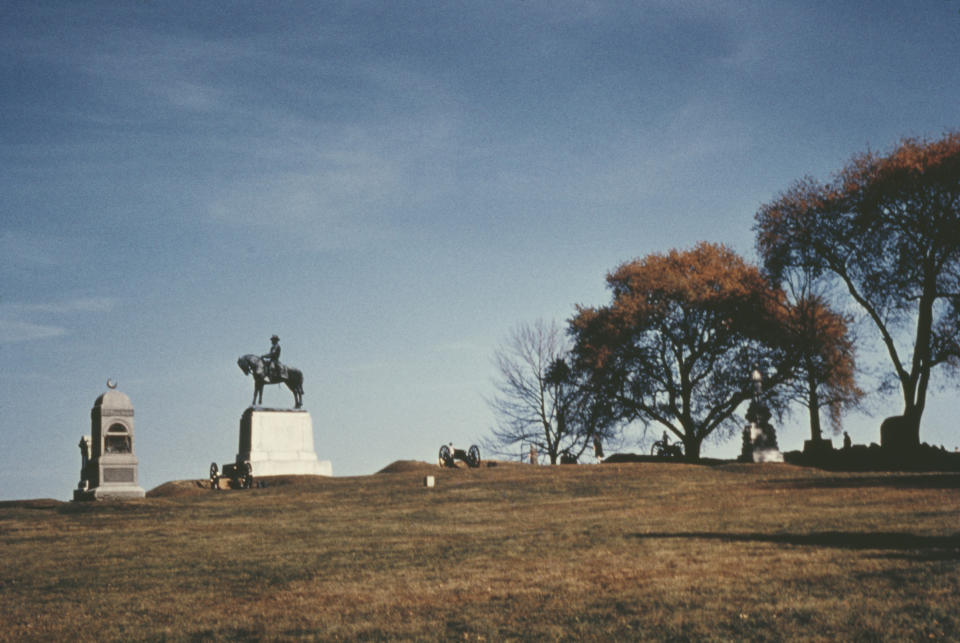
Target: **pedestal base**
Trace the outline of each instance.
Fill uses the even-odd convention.
[[[743,438],[743,446],[739,461],[759,463],[766,462],[784,462],[784,458],[777,445],[775,433],[772,426],[761,426],[753,422],[744,429]]]
[[[85,468],[80,486],[74,490],[73,497],[75,501],[140,498],[145,497],[145,491],[138,485],[138,459],[131,453],[107,453],[90,461]]]
[[[108,485],[85,490],[75,489],[73,493],[73,501],[80,501],[109,500],[120,499],[124,499],[145,498],[145,491],[141,487],[134,485]]]
[[[771,462],[782,463],[784,462],[784,458],[781,452],[777,449],[754,449],[752,454],[753,462],[758,463]]]
[[[312,421],[309,413],[304,410],[263,409],[251,407],[244,412],[240,422],[240,440],[236,462],[250,462],[253,476],[258,477],[281,475],[311,475],[332,476],[332,467],[330,461],[319,461],[314,449]]]

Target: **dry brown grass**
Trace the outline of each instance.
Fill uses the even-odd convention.
[[[195,493],[191,483],[177,483],[188,492],[124,503],[62,504],[49,501],[0,504],[0,636],[5,639],[158,640],[350,639],[733,640],[955,640],[960,629],[960,477],[956,474],[836,474],[783,465],[722,465],[643,464],[557,467],[504,466],[474,470],[445,470],[413,463],[373,477],[281,480],[261,490]],[[422,487],[424,472],[438,477],[436,489]]]

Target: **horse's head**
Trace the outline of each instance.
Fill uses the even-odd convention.
[[[252,354],[246,354],[238,359],[238,365],[245,375],[253,374],[255,378],[264,376],[264,366],[263,361],[259,356]]]

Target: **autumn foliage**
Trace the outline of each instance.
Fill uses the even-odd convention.
[[[850,331],[851,318],[834,311],[823,296],[809,290],[809,284],[804,283],[802,288],[793,291],[793,298],[786,304],[781,317],[785,342],[789,343],[794,370],[794,377],[784,382],[784,394],[807,408],[810,420],[811,440],[822,440],[821,409],[826,411],[830,427],[835,434],[840,432],[842,415],[847,411],[858,406],[864,394],[857,382],[856,346]]]
[[[750,265],[724,245],[701,243],[691,250],[655,254],[622,265],[606,278],[612,294],[612,304],[600,308],[580,307],[571,322],[578,368],[589,374],[590,383],[605,394],[621,421],[657,425],[681,439],[688,459],[698,459],[703,440],[712,434],[729,436],[741,426],[732,413],[751,395],[747,377],[757,363],[774,385],[789,376],[789,364],[782,341],[783,293],[771,287],[758,268]]]
[[[757,245],[767,270],[778,278],[797,268],[840,283],[873,323],[890,358],[895,380],[901,389],[904,404],[902,432],[893,445],[914,446],[919,443],[919,427],[933,368],[944,363],[955,367],[960,357],[960,160],[960,133],[951,133],[936,141],[904,140],[886,156],[870,152],[855,157],[830,182],[822,183],[810,178],[799,181],[757,213]]]

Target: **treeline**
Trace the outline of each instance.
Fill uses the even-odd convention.
[[[760,265],[752,265],[723,244],[701,242],[691,249],[655,253],[623,264],[607,275],[611,303],[597,307],[578,306],[566,328],[542,322],[518,327],[496,353],[497,393],[490,403],[497,419],[491,442],[503,452],[514,452],[520,443],[534,446],[554,463],[565,453],[578,458],[589,446],[617,439],[624,427],[636,422],[682,440],[687,459],[698,460],[704,438],[728,439],[743,427],[734,413],[753,393],[749,377],[754,370],[762,374],[764,402],[778,414],[799,403],[808,409],[812,441],[822,439],[821,413],[825,413],[831,428],[838,431],[843,414],[861,403],[864,393],[857,381],[857,339],[851,331],[857,319],[846,310],[856,310],[876,331],[891,362],[885,385],[895,384],[903,396],[903,413],[883,423],[882,446],[906,456],[920,445],[921,419],[934,368],[955,371],[960,364],[960,133],[952,132],[937,140],[904,140],[886,154],[867,152],[856,156],[827,182],[802,178],[757,211],[754,228]]]

